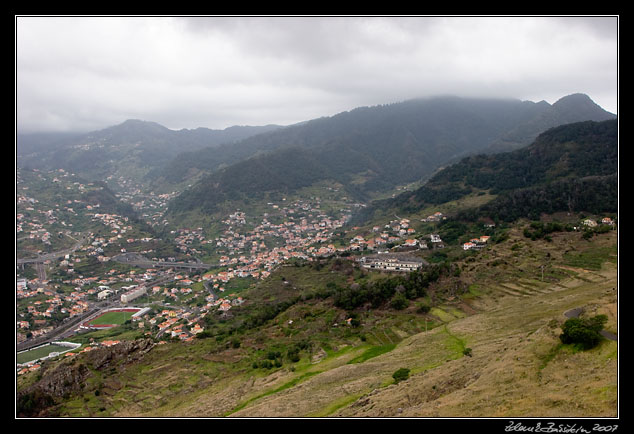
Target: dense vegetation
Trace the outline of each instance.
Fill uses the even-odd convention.
[[[462,212],[458,218],[471,220],[486,216],[499,221],[513,221],[521,217],[536,219],[542,213],[548,214],[561,211],[598,213],[613,212],[617,210],[618,126],[616,119],[600,122],[587,121],[555,127],[541,134],[532,145],[515,151],[491,155],[480,155],[468,157],[440,171],[423,186],[414,192],[404,193],[393,199],[387,200],[368,208],[362,217],[367,218],[377,209],[393,209],[397,212],[410,213],[429,205],[438,204],[457,199],[476,191],[486,191],[499,197],[477,209]]]
[[[513,191],[504,195],[476,210],[472,216],[489,216],[495,220],[506,221],[513,221],[521,217],[526,217],[532,219],[538,219],[541,214],[551,214],[557,212],[586,212],[594,214],[600,214],[618,211],[618,176],[614,174],[606,176],[575,179],[565,179],[541,186]],[[465,217],[470,213],[464,213]]]
[[[178,212],[194,208],[198,208],[207,213],[213,213],[216,209],[216,205],[228,200],[248,198],[254,199],[261,198],[264,193],[273,191],[286,192],[310,185],[323,177],[328,171],[311,152],[293,147],[279,152],[259,156],[237,163],[209,176],[186,193],[179,196],[170,205],[170,210]]]
[[[570,318],[563,324],[560,339],[564,344],[571,344],[579,346],[581,349],[586,350],[593,348],[598,345],[603,338],[600,333],[607,321],[607,315],[598,315],[588,318]]]
[[[447,273],[449,269],[447,263],[429,266],[423,271],[412,272],[407,275],[398,275],[387,277],[368,283],[355,284],[345,287],[335,287],[333,299],[334,305],[345,310],[353,310],[368,303],[372,308],[377,308],[389,302],[392,309],[401,310],[409,304],[409,300],[417,299],[426,295],[426,290],[432,282],[437,281],[443,273]]]
[[[194,188],[184,192],[171,208],[176,212],[200,209],[211,211],[229,197],[253,197],[264,191],[293,191],[320,180],[333,179],[343,184],[349,193],[360,200],[365,200],[373,193],[389,190],[395,186],[424,179],[439,167],[464,155],[490,150],[495,144],[515,147],[526,145],[545,129],[558,124],[560,107],[509,100],[445,98],[414,100],[388,105],[360,108],[328,118],[323,118],[253,137],[234,145],[190,154],[169,170],[183,178],[183,168],[195,167],[212,171],[224,164],[232,165],[200,180]],[[437,182],[416,193],[415,202],[423,199],[429,203],[442,203],[467,194],[471,190],[461,185],[445,184],[444,177],[482,164],[481,158],[488,162],[488,157],[481,157],[460,164],[446,173],[437,175]],[[518,157],[515,167],[506,167],[507,162],[499,161],[500,168],[491,171],[490,175],[480,174],[478,179],[467,178],[462,182],[473,183],[474,187],[492,189],[491,182],[515,188],[522,183],[506,184],[510,175],[515,180],[515,170],[531,172],[523,155]],[[591,118],[608,119],[611,115],[595,106]],[[580,107],[594,104],[586,96]],[[528,185],[541,173],[536,173],[524,182]],[[565,116],[576,118],[573,110]],[[520,125],[523,133],[518,133]]]
[[[231,319],[225,319],[220,315],[207,315],[205,318],[206,330],[198,335],[199,339],[214,338],[219,341],[246,334],[262,327],[293,307],[305,305],[311,301],[322,301],[346,312],[352,319],[351,323],[353,327],[360,324],[356,313],[361,309],[373,309],[399,311],[409,306],[411,301],[425,297],[431,284],[454,271],[448,262],[444,262],[428,266],[418,271],[407,274],[395,274],[383,276],[369,281],[363,278],[366,273],[362,273],[351,283],[344,283],[340,278],[345,275],[355,276],[354,267],[351,261],[338,258],[326,260],[324,264],[316,263],[305,263],[296,265],[294,273],[300,273],[307,281],[318,281],[322,275],[327,277],[326,281],[311,284],[307,287],[290,290],[287,281],[281,280],[279,285],[267,290],[276,294],[274,300],[253,302],[247,305],[232,308]],[[299,350],[293,348],[288,357],[293,360]],[[309,344],[310,339],[302,344],[300,350]]]

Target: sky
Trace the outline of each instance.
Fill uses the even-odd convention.
[[[15,115],[17,132],[71,131],[94,131],[132,119],[152,121],[173,129],[205,127],[219,130],[235,125],[288,125],[365,106],[394,103],[414,98],[442,95],[506,98],[553,103],[571,93],[585,93],[607,111],[617,114],[618,80],[618,16],[295,16],[15,16]]]

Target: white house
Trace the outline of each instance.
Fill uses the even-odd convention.
[[[463,244],[463,249],[466,250],[474,249],[476,246],[476,244],[472,242],[468,242]]]
[[[582,222],[585,226],[592,227],[596,227],[597,225],[596,221],[595,221],[591,219],[587,219]]]

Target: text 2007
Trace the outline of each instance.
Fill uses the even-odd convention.
[[[597,424],[596,423],[593,427],[593,431],[598,432],[604,432],[608,433],[610,432],[614,432],[618,429],[618,425],[608,425],[604,426]]]

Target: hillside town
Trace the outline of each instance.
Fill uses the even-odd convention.
[[[29,194],[29,186],[23,186],[17,193],[16,237],[29,243],[17,252],[31,251],[45,258],[31,266],[26,262],[18,264],[16,283],[17,343],[24,343],[47,335],[60,325],[88,315],[98,309],[111,306],[152,306],[141,316],[134,318],[132,325],[140,334],[163,339],[191,340],[204,330],[204,319],[210,312],[228,315],[231,309],[246,302],[242,290],[259,280],[267,278],[275,268],[290,260],[312,260],[333,255],[353,256],[360,266],[370,271],[408,272],[419,269],[426,262],[410,253],[445,248],[444,242],[438,233],[420,233],[420,228],[431,228],[448,218],[439,211],[417,222],[396,216],[383,224],[365,228],[347,226],[355,208],[363,205],[348,202],[325,213],[325,203],[318,197],[270,202],[262,215],[248,215],[244,210],[236,209],[221,220],[215,233],[203,228],[175,228],[169,231],[173,256],[161,257],[157,250],[164,241],[140,230],[129,217],[102,210],[98,204],[90,204],[78,198],[67,200],[62,206],[52,206]],[[157,197],[151,204],[151,211],[145,207],[147,203],[130,192],[121,196],[134,203],[149,225],[165,225],[164,208],[170,196]],[[44,183],[53,175],[53,185],[78,194],[90,189],[93,185],[74,182],[70,174],[61,172],[52,174],[35,174]],[[119,255],[130,253],[167,266],[134,267],[117,262]],[[461,244],[465,251],[486,248],[490,235],[481,235]],[[68,237],[75,241],[74,246],[55,256],[51,243],[52,233],[55,244]],[[583,226],[614,225],[613,221],[607,217],[599,223],[588,218],[582,222]],[[182,264],[202,264],[202,257],[214,267],[182,268]],[[78,232],[80,224],[84,227],[91,227],[90,231]],[[39,273],[26,272],[29,268],[37,268]]]

